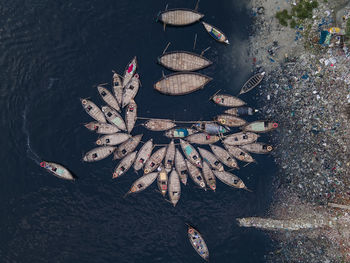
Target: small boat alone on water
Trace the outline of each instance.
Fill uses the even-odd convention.
[[[210,147],[212,151],[219,160],[227,166],[231,168],[238,169],[239,169],[237,162],[231,155],[231,154],[221,147],[220,147],[216,145],[210,145]]]
[[[154,84],[154,88],[161,93],[167,95],[185,95],[191,93],[200,89],[204,87],[208,82],[213,79],[200,73],[190,72],[178,72],[162,77],[159,81]]]
[[[191,144],[181,139],[180,138],[180,143],[182,150],[189,161],[194,165],[200,168],[202,168],[201,159],[198,152],[196,150]]]
[[[216,188],[216,181],[215,176],[212,170],[207,162],[203,162],[203,175],[205,179],[206,183],[209,187],[209,188],[215,192]]]
[[[115,149],[115,147],[111,146],[101,146],[103,147],[98,147],[91,150],[84,155],[83,160],[83,161],[88,162],[92,162],[101,160],[107,157],[113,153]]]
[[[120,129],[119,129],[114,125],[106,123],[95,122],[91,122],[84,125],[88,130],[94,131],[99,134],[112,134],[116,133],[120,131]]]
[[[105,117],[103,113],[99,107],[91,101],[86,99],[81,99],[81,101],[82,105],[85,110],[92,118],[101,123],[105,123],[107,122]]]
[[[142,169],[142,168],[151,155],[153,148],[153,139],[150,139],[143,145],[139,151],[135,161],[134,166],[133,166],[135,171]]]
[[[105,135],[99,138],[96,142],[96,144],[100,146],[103,145],[107,145],[111,146],[120,144],[128,140],[131,136],[131,135],[124,133],[114,133],[116,134],[111,134]]]
[[[166,119],[150,119],[143,123],[143,126],[149,130],[156,131],[163,131],[168,130],[176,126],[176,125],[172,120]]]
[[[148,174],[141,177],[134,182],[129,191],[127,194],[140,192],[144,190],[154,182],[158,175],[157,171],[152,173]]]
[[[118,111],[120,111],[120,107],[117,100],[108,89],[99,85],[97,88],[99,93],[101,96],[101,97],[109,106]]]
[[[255,142],[255,143],[239,146],[242,150],[257,154],[265,154],[270,153],[273,149],[274,148],[270,145],[263,143],[259,142]]]
[[[239,107],[245,105],[246,103],[242,100],[238,98],[231,95],[221,94],[217,94],[213,96],[212,99],[215,103],[221,106],[232,107]]]
[[[274,122],[264,121],[255,121],[241,128],[244,131],[262,133],[267,132],[276,129],[278,126],[278,124]]]
[[[188,237],[190,242],[192,246],[196,251],[204,260],[209,261],[209,251],[207,246],[203,238],[199,232],[194,228],[192,226],[188,225]]]
[[[174,52],[169,52],[164,54],[159,57],[158,58],[158,63],[167,68],[168,69],[175,71],[196,71],[207,67],[211,65],[212,63],[211,61],[197,54],[185,51],[172,51]]]
[[[110,123],[115,125],[116,126],[121,130],[127,131],[126,130],[126,126],[124,121],[120,114],[115,110],[111,108],[108,106],[103,106],[102,109],[102,111],[105,115],[107,119]]]
[[[203,177],[201,172],[199,168],[194,165],[186,159],[185,161],[189,172],[190,177],[191,177],[195,184],[196,184],[201,187],[201,188],[205,190],[206,185]]]
[[[223,166],[216,156],[207,150],[202,148],[198,148],[199,151],[203,159],[203,166],[204,168],[204,163],[209,163],[212,168],[221,171],[225,170]]]
[[[165,156],[166,152],[166,147],[162,147],[152,154],[145,164],[144,169],[144,174],[147,174],[154,171],[156,169],[157,169],[162,162]]]
[[[162,195],[165,196],[167,192],[168,188],[168,176],[167,172],[162,165],[158,169],[160,170],[158,174],[157,181],[158,188]]]
[[[62,179],[69,180],[74,180],[74,178],[68,169],[67,169],[61,165],[56,163],[44,161],[43,160],[40,164],[40,166],[44,168],[51,173],[57,177]]]
[[[244,189],[248,190],[244,183],[240,178],[233,174],[226,171],[217,171],[213,170],[213,172],[218,179],[224,183],[232,187],[238,188],[240,189]]]
[[[238,133],[231,134],[227,136],[226,136],[224,140],[223,141],[224,144],[229,145],[235,146],[248,144],[256,142],[260,135],[250,132],[240,132]]]
[[[134,151],[140,142],[143,136],[143,134],[139,134],[130,138],[126,141],[124,142],[115,150],[113,159],[120,159],[124,157],[128,154]]]
[[[169,180],[169,182],[168,193],[170,201],[173,205],[175,207],[178,202],[180,198],[181,192],[181,188],[179,176],[175,169],[173,168],[170,175]]]
[[[250,154],[249,154],[243,150],[235,146],[232,146],[224,144],[225,147],[228,152],[234,157],[241,161],[248,162],[248,163],[255,162],[255,161]]]
[[[185,140],[186,140],[191,143],[204,145],[205,144],[212,144],[220,140],[220,137],[216,135],[212,135],[205,133],[196,133],[186,137]]]
[[[217,41],[222,43],[229,44],[229,42],[227,38],[221,30],[216,27],[213,26],[207,23],[202,21],[202,23],[205,29],[209,34],[210,35]]]
[[[175,151],[175,167],[177,172],[180,177],[181,182],[185,185],[187,184],[188,175],[188,171],[186,163],[184,158],[180,151],[177,148]]]
[[[260,83],[263,79],[265,74],[265,72],[260,73],[256,74],[249,79],[243,86],[239,94],[240,95],[248,92],[260,84]]]
[[[245,120],[238,117],[226,114],[221,114],[216,117],[216,122],[217,120],[220,124],[225,125],[231,127],[238,127],[242,126],[246,124],[246,122]]]
[[[259,111],[250,107],[244,106],[241,107],[238,107],[229,109],[224,111],[224,113],[236,116],[243,116],[250,115],[250,116]]]
[[[132,99],[128,105],[127,108],[125,115],[125,120],[128,133],[131,133],[135,125],[137,117],[137,106],[136,102]]]
[[[178,26],[183,26],[192,24],[200,20],[204,15],[194,10],[182,8],[179,8],[175,9],[171,9],[160,12],[158,16],[158,19],[162,22],[167,25]]]
[[[125,70],[123,78],[123,87],[127,87],[126,86],[130,81],[136,72],[137,64],[137,60],[136,55],[128,64]]]
[[[137,151],[130,153],[123,158],[119,164],[115,169],[113,175],[113,179],[119,177],[127,172],[133,164],[135,160],[137,153]]]
[[[140,85],[139,76],[138,74],[135,74],[130,81],[124,88],[122,98],[122,108],[123,108],[129,104],[131,100],[133,100],[137,94]]]
[[[194,124],[194,127],[199,130],[205,132],[209,134],[215,135],[216,134],[222,134],[230,131],[230,128],[226,127],[224,127],[215,123],[207,122],[202,122]]]
[[[165,171],[170,172],[174,164],[175,152],[175,147],[174,140],[171,140],[171,141],[167,147],[166,156],[165,154],[164,163]]]
[[[122,103],[123,87],[121,79],[119,75],[114,71],[112,71],[113,73],[113,81],[112,79],[113,85],[113,89],[114,95],[117,100],[118,104],[121,105]]]
[[[165,132],[164,135],[169,138],[184,138],[188,136],[197,132],[196,130],[190,128],[184,127],[182,128],[173,128]]]

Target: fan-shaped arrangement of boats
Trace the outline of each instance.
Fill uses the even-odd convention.
[[[212,63],[211,61],[197,54],[185,51],[172,51],[174,52],[169,52],[162,55],[158,58],[158,62],[163,66],[171,70],[176,71],[196,71],[207,67],[211,65]]]
[[[205,29],[209,34],[211,36],[217,41],[222,43],[229,44],[229,42],[227,38],[221,30],[216,27],[213,26],[207,23],[202,21],[202,23]]]
[[[178,26],[183,26],[192,24],[200,20],[204,15],[194,10],[181,8],[176,8],[178,9],[171,9],[160,12],[158,16],[158,19],[162,22],[167,25]]]

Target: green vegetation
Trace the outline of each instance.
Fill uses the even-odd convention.
[[[350,38],[350,19],[348,19],[346,23],[346,30],[345,28],[346,37]]]
[[[287,20],[292,18],[292,16],[287,13],[289,12],[285,9],[276,13],[276,18],[279,20],[280,24],[284,26],[288,26],[288,24]]]
[[[293,18],[290,23],[290,27],[293,28],[295,28],[297,25],[297,23]]]

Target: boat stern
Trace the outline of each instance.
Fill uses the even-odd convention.
[[[226,44],[230,44],[228,39],[227,39],[223,42]]]

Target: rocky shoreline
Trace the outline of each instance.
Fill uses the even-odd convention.
[[[314,9],[312,19],[299,20],[295,28],[281,26],[275,16],[276,12],[285,9],[289,10],[300,1],[253,0],[251,5],[252,15],[254,19],[254,33],[250,39],[250,55],[255,68],[266,71],[265,85],[259,88],[258,99],[262,115],[279,123],[279,128],[271,134],[271,142],[277,147],[273,153],[280,171],[274,181],[275,195],[279,197],[272,206],[269,213],[260,217],[283,220],[299,219],[307,225],[308,219],[321,217],[332,222],[321,227],[291,231],[283,229],[269,231],[276,241],[276,250],[267,255],[267,262],[350,262],[350,205],[350,106],[350,53],[346,45],[342,43],[343,38],[336,35],[332,36],[333,42],[328,45],[319,44],[320,32],[336,26],[343,29],[350,14],[350,1],[318,1],[318,7]],[[335,207],[328,204],[336,204]],[[270,221],[275,223],[280,221]]]

